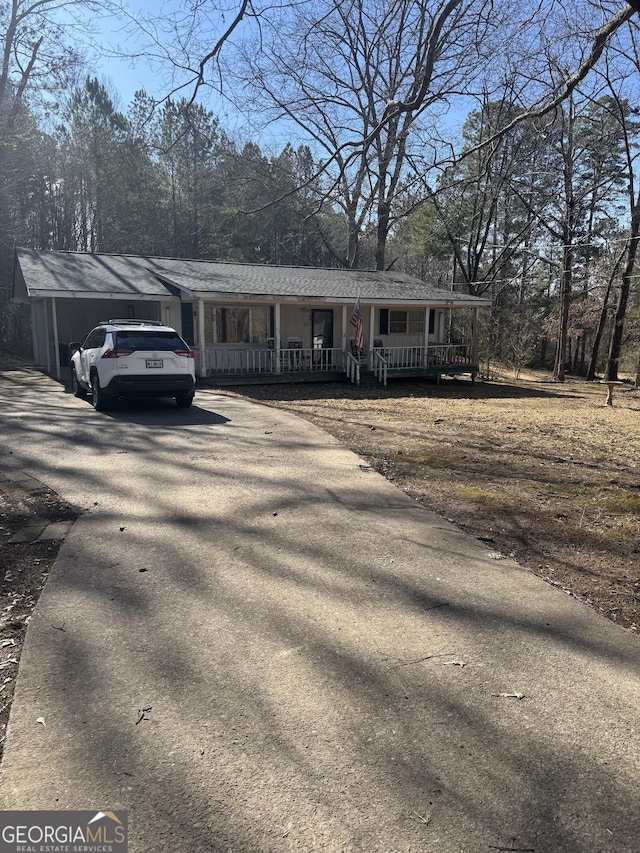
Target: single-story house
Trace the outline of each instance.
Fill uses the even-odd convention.
[[[60,368],[68,365],[68,343],[82,340],[99,321],[118,318],[161,320],[177,329],[195,351],[197,375],[221,382],[297,381],[346,378],[358,383],[364,370],[386,384],[387,377],[407,375],[439,376],[446,373],[477,373],[477,314],[491,302],[455,291],[438,289],[404,273],[275,266],[152,257],[17,249],[15,257],[13,299],[31,304],[34,360],[60,378]],[[463,311],[468,335],[451,340],[452,312]],[[359,315],[361,326],[361,346],[355,346],[354,338]]]

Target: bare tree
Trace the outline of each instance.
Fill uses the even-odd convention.
[[[611,90],[613,100],[618,108],[617,115],[622,127],[628,172],[627,198],[630,221],[626,246],[624,264],[613,321],[613,325],[607,362],[606,378],[613,381],[617,380],[622,351],[624,327],[628,302],[632,289],[640,240],[640,191],[637,180],[637,164],[638,160],[637,145],[638,124],[621,95],[619,85],[612,84],[611,76],[607,68],[607,81]],[[640,72],[640,25],[635,21],[629,25],[629,38],[622,44],[614,44],[613,49],[623,56],[625,66],[627,61],[631,62],[636,75]]]
[[[427,115],[447,109],[446,98],[464,91],[479,65],[497,21],[491,24],[483,2],[395,0],[391,2],[318,0],[295,10],[291,10],[263,25],[260,50],[251,40],[242,45],[239,61],[234,66],[235,75],[253,95],[249,110],[268,102],[272,119],[283,119],[293,125],[323,153],[327,188],[324,203],[341,207],[349,227],[344,251],[335,247],[335,255],[347,267],[358,266],[360,236],[366,227],[376,232],[375,266],[384,269],[387,236],[402,209],[411,179],[408,168],[419,144],[423,149],[428,137],[420,139],[418,130],[428,128]]]
[[[117,8],[117,3],[110,0],[9,0],[0,4],[0,119],[5,130],[13,126],[25,97],[31,91],[52,93],[60,88],[68,88],[78,67],[82,65],[83,58],[78,47],[80,31],[86,36],[90,30],[89,16]]]
[[[584,17],[571,27],[571,10],[552,0],[514,14],[513,5],[490,4],[477,0],[396,0],[392,2],[314,0],[266,10],[259,16],[259,39],[239,38],[239,62],[225,65],[224,82],[230,92],[241,82],[242,101],[236,101],[238,108],[262,116],[268,104],[270,120],[283,120],[294,126],[324,159],[322,167],[326,178],[325,205],[339,205],[348,223],[344,250],[334,247],[334,256],[347,266],[358,265],[362,231],[375,231],[375,266],[382,270],[386,265],[386,245],[389,232],[415,201],[411,182],[439,162],[456,158],[455,143],[446,150],[436,131],[438,117],[456,98],[486,89],[487,71],[499,56],[511,72],[556,41],[570,67],[555,87],[535,88],[536,71],[529,73],[530,84],[521,86],[520,114],[513,119],[514,125],[527,120],[526,114],[539,118],[551,114],[580,83],[598,61],[609,38],[634,12],[629,5],[606,18],[600,10],[597,18],[587,2]],[[220,58],[221,39],[204,59]],[[205,78],[206,62],[198,64],[198,85]],[[518,59],[512,58],[513,42],[524,46]],[[497,137],[513,128],[509,125],[496,129]],[[247,7],[242,14],[256,14],[254,7]],[[486,139],[479,144],[489,146],[496,140]],[[475,83],[482,73],[484,86]]]

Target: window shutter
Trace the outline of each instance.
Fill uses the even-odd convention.
[[[389,311],[385,308],[381,308],[380,311],[379,334],[384,335],[388,335],[389,317]]]
[[[194,327],[194,307],[192,303],[182,302],[181,303],[182,338],[191,346],[193,346],[195,342]]]
[[[435,331],[435,310],[430,308],[429,319],[428,334],[433,335]]]

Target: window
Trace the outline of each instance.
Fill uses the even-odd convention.
[[[389,334],[424,334],[425,320],[425,311],[421,309],[406,310],[389,310]]]
[[[104,328],[96,328],[89,334],[82,345],[84,349],[88,349],[99,348],[104,344],[106,336],[106,332]]]
[[[207,343],[251,343],[255,344],[266,343],[268,336],[269,313],[267,307],[225,307],[205,306],[205,339]]]
[[[132,331],[117,331],[115,348],[118,349],[138,351],[179,351],[185,349],[185,343],[176,332],[149,332],[136,330]]]

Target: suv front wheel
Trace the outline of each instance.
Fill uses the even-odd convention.
[[[79,382],[76,371],[75,367],[71,365],[71,382],[73,394],[78,398],[86,398],[86,393],[84,389]]]

